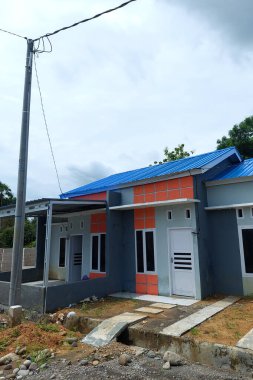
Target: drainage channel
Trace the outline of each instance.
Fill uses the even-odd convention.
[[[150,330],[145,329],[142,323],[138,323],[128,327],[118,336],[117,341],[129,346],[133,345],[163,353],[168,350],[176,353],[180,355],[190,362],[206,365],[224,370],[232,370],[241,373],[252,373],[253,369],[253,351],[236,347],[197,341],[188,337],[175,337],[169,336]],[[102,319],[97,319],[86,317],[78,317],[78,325],[75,320],[75,329],[85,334],[87,334],[101,323]],[[67,327],[71,329],[71,326],[65,326]]]
[[[253,367],[253,351],[242,349],[236,347],[210,343],[206,342],[199,342],[187,337],[175,337],[164,335],[163,334],[145,330],[142,324],[139,323],[129,327],[118,337],[118,341],[124,344],[137,346],[164,353],[167,349],[180,355],[190,362],[206,365],[224,370],[232,370],[241,373],[252,373]]]

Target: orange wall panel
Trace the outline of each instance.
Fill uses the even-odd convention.
[[[147,284],[147,294],[154,295],[158,295],[158,286],[156,285],[151,285]]]
[[[86,195],[84,195],[72,198],[72,199],[77,200],[106,200],[106,192],[100,192],[102,193],[97,193]]]
[[[193,176],[188,176],[186,177],[177,178],[164,181],[159,181],[155,183],[151,183],[134,187],[133,192],[134,190],[134,203],[147,203],[151,202],[178,199],[187,197],[188,198],[194,198],[193,183]]]
[[[90,279],[101,278],[106,277],[106,273],[91,272],[90,271],[89,277]]]
[[[194,198],[193,189],[194,188],[183,188],[185,189],[181,189],[181,197],[184,198],[192,198],[190,199]]]
[[[191,176],[187,176],[189,177],[184,177],[180,178],[181,186],[182,188],[189,187],[193,187],[193,177]]]
[[[93,233],[106,233],[106,213],[97,213],[91,215],[90,224],[90,232]]]

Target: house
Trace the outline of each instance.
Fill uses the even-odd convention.
[[[240,295],[253,293],[253,159],[243,161],[235,147],[225,149],[190,157],[175,161],[112,175],[70,191],[61,195],[61,199],[44,199],[28,202],[26,206],[26,215],[38,218],[37,231],[37,259],[36,268],[24,270],[22,284],[22,304],[26,307],[35,307],[41,310],[48,311],[74,303],[92,295],[103,296],[120,291],[166,296],[175,295],[202,299],[209,295],[218,293]],[[7,303],[10,273],[0,274],[0,303]],[[0,207],[0,217],[14,215],[16,209],[12,206]]]

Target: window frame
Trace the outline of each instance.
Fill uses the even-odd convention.
[[[244,219],[244,211],[242,207],[240,207],[236,209],[236,213],[237,219],[242,220],[240,219]],[[240,217],[238,214],[239,210],[243,211],[242,212],[242,216]]]
[[[247,273],[246,270],[245,260],[244,256],[244,252],[243,239],[242,230],[247,229],[253,229],[253,225],[244,225],[238,227],[239,241],[239,248],[240,252],[241,264],[242,275],[243,277],[247,277],[251,278],[253,277],[253,273]]]
[[[90,272],[95,273],[106,273],[106,233],[102,232],[104,233],[91,233],[90,236]],[[93,269],[92,266],[92,250],[93,238],[94,236],[98,236],[98,269]],[[101,271],[101,236],[104,235],[105,237],[105,271]]]
[[[59,249],[58,264],[58,268],[66,268],[67,264],[67,236],[60,236],[59,239]],[[60,254],[61,250],[60,252],[61,244],[61,239],[65,239],[65,255],[64,266],[60,266]]]
[[[170,221],[174,220],[173,219],[173,211],[170,209],[166,211],[167,216],[167,220]],[[171,214],[171,218],[168,217],[169,213]]]
[[[152,275],[153,274],[157,274],[157,260],[156,241],[156,229],[154,228],[146,229],[135,229],[135,260],[136,270],[136,274],[148,274]],[[153,232],[154,252],[154,260],[155,270],[153,271],[148,271],[147,268],[147,257],[146,244],[145,233],[148,232]],[[138,231],[142,232],[143,246],[143,257],[144,271],[142,272],[138,272],[137,253],[137,243],[136,234]]]
[[[191,220],[192,212],[190,208],[186,208],[185,211],[185,219],[187,220]],[[187,212],[189,212],[189,217],[187,217]]]

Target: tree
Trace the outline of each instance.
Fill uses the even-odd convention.
[[[156,160],[154,163],[155,164],[162,164],[168,162],[173,161],[184,158],[188,157],[194,153],[194,151],[192,151],[188,152],[184,150],[184,144],[180,144],[171,151],[168,150],[168,147],[165,147],[164,150],[164,154],[165,158],[161,161],[157,162]]]
[[[253,116],[248,117],[238,125],[234,125],[232,129],[228,131],[228,136],[224,136],[220,139],[217,140],[217,150],[229,147],[234,146],[238,149],[239,153],[245,158],[253,158]]]
[[[15,202],[15,197],[14,197],[12,192],[10,188],[5,184],[1,182],[0,183],[0,206],[4,206]]]

